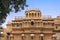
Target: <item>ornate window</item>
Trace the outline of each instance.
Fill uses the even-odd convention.
[[[32,13],[32,17],[34,17],[34,13]]]
[[[35,16],[36,18],[36,14],[35,12]]]
[[[52,23],[52,26],[54,26],[54,23]]]
[[[32,27],[34,24],[33,20],[31,23]]]
[[[31,17],[31,13],[30,12],[29,17]]]
[[[18,24],[22,27],[22,23]]]
[[[17,28],[19,25],[17,22],[16,24]]]
[[[48,25],[46,24],[48,23],[43,23],[44,26]]]
[[[14,27],[18,27],[23,25],[20,23],[13,23],[12,26]]]

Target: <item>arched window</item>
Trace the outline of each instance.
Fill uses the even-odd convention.
[[[35,16],[36,18],[36,14],[35,12]]]
[[[30,12],[29,17],[31,17],[31,13]]]
[[[34,17],[34,13],[32,13],[32,17]]]
[[[22,23],[18,24],[21,26],[19,27],[22,27]]]
[[[14,27],[18,27],[19,25],[20,24],[16,23],[15,22]]]

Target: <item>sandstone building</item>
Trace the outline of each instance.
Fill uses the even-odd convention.
[[[40,10],[32,10],[34,9],[25,11],[25,13],[26,17],[24,18],[14,18],[16,19],[11,21],[13,22],[9,22],[7,25],[7,27],[8,28],[4,29],[3,34],[1,30],[0,32],[0,35],[4,35],[1,37],[0,38],[2,40],[57,40],[56,32],[57,33],[59,33],[60,31],[60,16],[58,16],[55,18],[47,17],[49,18],[44,18],[43,19],[42,14]],[[2,28],[2,30],[3,30],[3,29]]]

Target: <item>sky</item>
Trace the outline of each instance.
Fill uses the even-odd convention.
[[[3,27],[6,28],[6,24],[9,22],[10,22],[14,19],[16,18],[14,17],[22,17],[20,16],[24,17],[25,15],[25,11],[29,9],[39,9],[41,12],[43,17],[44,16],[48,16],[48,15],[53,17],[54,18],[58,16],[60,16],[60,0],[27,0],[26,4],[29,6],[24,8],[26,9],[19,11],[21,12],[14,13],[16,12],[10,12],[10,13],[7,17],[5,23],[2,24]]]

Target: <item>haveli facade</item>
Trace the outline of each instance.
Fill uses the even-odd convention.
[[[7,25],[7,28],[5,29],[0,29],[0,40],[57,40],[57,38],[55,34],[60,32],[60,16],[58,16],[55,18],[47,17],[49,18],[42,18],[42,15],[40,10],[32,10],[34,9],[25,11],[25,13],[26,17],[24,18],[14,18],[16,19],[11,21],[13,22],[9,22]]]

